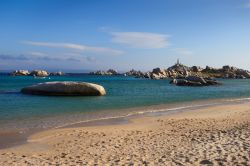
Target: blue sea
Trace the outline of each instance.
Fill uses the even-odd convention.
[[[0,74],[0,129],[13,127],[14,128],[39,128],[54,127],[62,125],[66,123],[72,123],[76,121],[107,117],[127,113],[135,108],[148,108],[146,107],[162,104],[173,104],[178,105],[184,102],[189,102],[220,99],[250,98],[250,80],[218,80],[224,84],[219,86],[199,87],[179,87],[169,84],[169,80],[152,80],[121,76],[95,76],[83,74],[69,74],[65,76],[55,76],[42,79],[39,79],[28,76],[18,76],[14,77],[6,74]],[[25,95],[20,93],[21,88],[35,84],[49,81],[79,81],[95,83],[101,85],[106,89],[107,95],[98,97],[61,97]]]

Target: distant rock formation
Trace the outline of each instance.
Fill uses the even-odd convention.
[[[250,79],[250,72],[247,70],[245,70],[230,66],[224,66],[221,68],[215,68],[208,66],[204,69],[198,66],[195,66],[189,67],[177,62],[176,64],[166,69],[156,68],[154,69],[150,72],[144,72],[133,70],[129,71],[124,74],[128,76],[133,76],[141,78],[158,79],[165,79],[169,78],[184,79],[189,76],[195,76],[207,78],[214,78],[235,79]]]
[[[34,70],[30,72],[27,70],[16,70],[11,73],[10,74],[10,75],[15,76],[33,76],[40,77],[55,76],[60,76],[65,75],[64,73],[59,71],[60,72],[54,72],[50,73],[44,70]]]
[[[28,70],[16,70],[12,72],[11,75],[14,76],[26,76],[30,74]]]
[[[61,76],[65,75],[65,73],[58,71],[60,72],[53,72],[48,75],[52,76]]]
[[[138,70],[138,71],[133,69],[129,71],[124,74],[126,76],[133,76],[139,78],[140,77],[144,77],[145,74],[146,76],[146,73],[144,73]],[[148,76],[144,78],[150,78]]]
[[[49,76],[49,73],[47,71],[41,70],[33,70],[35,71],[31,71],[30,75],[33,76],[41,77],[45,77]]]
[[[117,71],[113,69],[110,69],[106,71],[99,70],[95,72],[91,72],[88,74],[93,75],[119,75],[119,73]]]
[[[106,92],[104,88],[102,86],[95,84],[83,82],[75,82],[66,81],[62,82],[50,82],[40,83],[32,86],[26,87],[21,90],[22,93],[26,94],[39,95],[58,96],[101,96],[106,94]]]
[[[172,84],[174,84],[178,86],[206,86],[214,85],[218,85],[222,84],[217,81],[213,79],[209,78],[205,78],[197,76],[189,76],[183,79],[174,79],[169,82]]]

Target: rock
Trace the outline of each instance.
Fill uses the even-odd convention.
[[[106,72],[112,75],[118,75],[119,74],[116,70],[112,69],[110,69]]]
[[[106,94],[105,90],[102,86],[95,84],[83,82],[74,82],[66,81],[64,82],[50,82],[40,83],[32,86],[26,87],[21,90],[22,93],[26,94],[39,95],[58,96],[101,96]]]
[[[164,75],[166,75],[166,73],[163,69],[159,68],[154,68],[152,71],[152,73],[159,75],[159,74]]]
[[[206,84],[207,86],[212,85],[221,85],[221,83],[219,83],[219,82],[215,80],[209,80],[211,79],[207,80],[206,79]]]
[[[236,78],[239,79],[246,79],[246,77],[242,75],[237,75]]]
[[[177,84],[177,79],[173,79],[168,83],[173,84]]]
[[[220,83],[215,80],[214,80],[210,78],[206,78],[195,76],[191,76],[187,77],[183,79],[172,79],[174,80],[170,81],[170,84],[174,84],[178,86],[205,86],[216,85],[220,85]]]
[[[30,74],[28,70],[16,70],[12,72],[11,75],[14,76],[26,76]]]
[[[42,77],[46,77],[50,74],[46,71],[42,70],[35,70],[31,72],[30,75],[33,76]]]
[[[154,68],[151,73],[151,79],[164,79],[168,77],[168,73],[164,70],[160,68]]]
[[[48,75],[52,76],[61,76],[66,75],[62,72],[53,72]]]
[[[243,76],[247,78],[250,78],[250,72],[246,70],[239,69],[236,71],[236,75],[241,76]]]
[[[151,79],[151,73],[150,72],[146,72],[144,75],[144,79],[145,78]]]
[[[160,79],[162,78],[158,75],[154,73],[151,73],[151,79]]]
[[[144,78],[145,73],[143,73],[143,72],[132,69],[132,70],[129,71],[124,74],[124,75],[129,76],[133,76],[139,78]]]
[[[204,160],[200,161],[200,164],[203,165],[213,165],[213,163],[211,161],[207,160]]]
[[[116,70],[110,69],[106,71],[99,70],[95,72],[91,72],[88,74],[93,75],[118,75],[119,74]]]
[[[203,84],[199,82],[196,82],[188,81],[184,79],[178,79],[176,83],[177,86],[202,86]]]
[[[185,78],[187,79],[185,80],[193,82],[198,82],[202,84],[206,84],[206,82],[204,78],[203,77],[195,76],[189,76]]]
[[[194,72],[201,72],[203,69],[201,67],[197,66],[193,66],[192,68],[191,66],[191,70]]]

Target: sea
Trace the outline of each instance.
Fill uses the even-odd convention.
[[[158,80],[154,80],[122,76],[100,76],[84,74],[68,74],[64,76],[54,76],[43,78],[35,78],[31,76],[13,76],[3,73],[0,76],[0,131],[8,130],[12,129],[17,130],[57,128],[82,122],[88,122],[100,119],[112,119],[122,117],[127,117],[151,112],[158,113],[156,112],[168,111],[201,106],[204,104],[216,104],[220,101],[227,102],[250,100],[250,79],[218,79],[223,85],[202,87],[181,87],[169,84],[170,79]],[[74,81],[95,83],[103,86],[106,90],[106,96],[93,96],[89,97],[79,96],[65,97],[41,96],[29,95],[20,93],[20,90],[24,87],[39,83],[51,81]]]

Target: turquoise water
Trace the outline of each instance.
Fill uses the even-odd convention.
[[[0,74],[0,123],[8,121],[13,123],[19,120],[23,120],[33,118],[38,118],[55,116],[60,115],[66,115],[80,113],[88,116],[89,113],[97,113],[102,110],[116,111],[122,108],[130,108],[134,107],[176,103],[186,101],[193,101],[206,99],[229,98],[239,98],[250,97],[250,80],[219,80],[224,84],[221,86],[199,87],[179,87],[169,84],[169,80],[151,80],[120,76],[105,76],[73,75],[45,78],[47,79],[36,79],[32,77],[24,77],[22,76],[16,77]],[[49,81],[80,81],[96,83],[104,86],[107,92],[107,96],[95,97],[59,97],[37,96],[25,95],[20,93],[20,89],[23,87],[42,82],[46,82]]]

